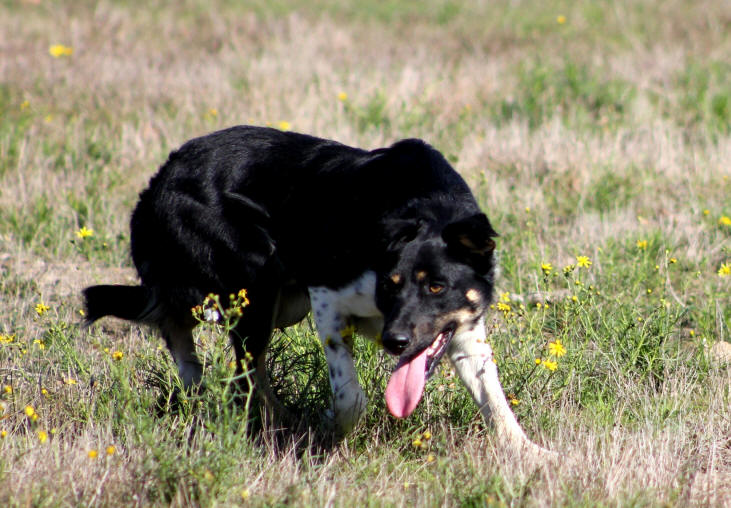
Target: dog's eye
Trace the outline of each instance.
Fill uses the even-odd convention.
[[[444,288],[444,285],[439,284],[435,283],[433,283],[429,285],[429,290],[431,294],[438,294],[442,292]]]

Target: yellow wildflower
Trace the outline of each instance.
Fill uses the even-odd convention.
[[[42,340],[38,339],[33,340],[34,344],[38,345],[38,346],[40,350],[44,350],[45,348],[45,344]]]
[[[428,454],[426,458],[427,463],[431,463],[435,461],[436,459],[434,455],[432,454]]]
[[[731,218],[727,216],[722,216],[721,218],[720,216],[718,223],[721,225],[727,226],[731,226]]]
[[[337,97],[339,101],[343,102],[347,101],[348,97],[347,93],[343,91],[340,91],[342,92],[338,93]]]
[[[283,131],[286,131],[291,130],[291,126],[290,122],[286,121],[280,121],[278,124],[279,129]]]
[[[13,342],[15,338],[15,335],[1,334],[0,335],[0,343],[2,343],[9,344]]]
[[[500,296],[500,301],[505,303],[509,303],[510,301],[510,296],[509,292],[502,292]]]
[[[94,235],[94,231],[91,229],[86,228],[86,226],[84,226],[76,232],[76,236],[80,239],[84,239],[90,237]]]
[[[641,250],[646,250],[648,246],[648,244],[647,240],[638,240],[636,243],[637,248]]]
[[[430,440],[432,436],[431,432],[428,430],[422,434],[423,439],[428,440]]]
[[[557,362],[549,360],[542,360],[542,363],[545,368],[551,371],[555,371],[557,368]]]
[[[509,313],[511,309],[510,305],[502,302],[498,302],[497,307],[498,310],[507,313],[508,311]]]
[[[541,262],[541,268],[544,274],[544,275],[548,275],[552,272],[553,268],[551,263],[547,263],[543,262],[542,264]]]
[[[542,361],[540,358],[536,358],[535,360],[535,364],[538,365],[539,365],[543,362]]]
[[[510,402],[511,404],[516,406],[520,404],[520,400],[518,399],[514,396],[510,396]]]
[[[711,212],[707,209],[704,209],[702,213],[703,213],[704,216],[708,216],[710,213]]]
[[[30,405],[26,405],[28,406],[25,406],[24,410],[27,417],[32,418],[35,413],[35,412],[34,408]]]
[[[731,263],[723,263],[717,272],[720,277],[724,277],[731,276]]]
[[[6,438],[8,433],[7,432],[6,430],[2,430],[1,432],[0,430],[0,438],[2,439]]]
[[[5,385],[3,389],[4,393],[7,394],[11,394],[13,393],[13,389],[11,385]]]
[[[48,435],[46,431],[41,430],[37,432],[37,434],[38,438],[41,443],[45,443],[48,438]]]
[[[556,357],[560,357],[566,354],[566,349],[562,344],[560,339],[557,340],[548,344],[549,353]]]
[[[70,56],[73,54],[73,48],[60,44],[54,44],[49,47],[49,54],[55,58],[58,58]]]
[[[41,302],[37,304],[36,303],[35,310],[39,316],[42,316],[51,308],[41,301]]]
[[[116,451],[116,447],[113,445],[111,445],[106,447],[106,454],[109,456],[114,455]]]
[[[64,378],[64,383],[68,385],[76,385],[77,383],[77,381],[75,379],[71,378],[66,378],[65,380]]]
[[[240,496],[243,501],[244,501],[248,500],[250,496],[250,492],[248,488],[241,491]]]
[[[556,22],[559,24],[565,24],[566,20],[566,17],[563,15],[558,15],[556,19]]]
[[[589,257],[585,256],[578,256],[576,257],[577,261],[577,265],[580,267],[589,268],[592,264],[592,262]]]
[[[95,449],[93,449],[88,451],[88,457],[91,459],[96,459],[98,456],[98,451]]]
[[[124,356],[124,353],[120,351],[117,350],[113,352],[111,356],[116,361],[121,361]]]
[[[422,443],[421,439],[417,438],[412,441],[412,446],[414,446],[416,448],[421,448],[423,445],[423,441]]]

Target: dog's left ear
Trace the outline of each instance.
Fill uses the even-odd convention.
[[[480,274],[485,274],[492,269],[493,262],[492,254],[496,246],[494,238],[499,236],[492,227],[486,215],[479,213],[449,224],[442,230],[442,237],[447,245],[448,253],[457,259],[471,266]]]

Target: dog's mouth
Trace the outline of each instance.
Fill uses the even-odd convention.
[[[451,326],[441,332],[429,346],[414,356],[400,358],[389,380],[385,393],[386,404],[392,415],[398,418],[408,417],[415,409],[422,397],[426,382],[433,373],[446,350],[454,334],[455,328]]]

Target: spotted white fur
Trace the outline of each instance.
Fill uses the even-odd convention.
[[[375,287],[376,277],[374,272],[368,271],[348,285],[338,289],[333,289],[322,286],[309,288],[310,301],[318,331],[326,356],[333,399],[333,416],[337,432],[344,435],[354,427],[366,409],[367,399],[358,381],[353,360],[353,345],[352,338],[356,322],[382,321],[382,317],[375,304]]]

